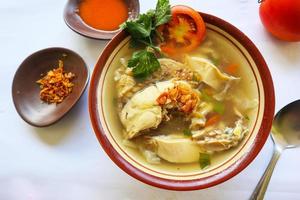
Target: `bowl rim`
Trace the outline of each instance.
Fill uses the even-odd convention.
[[[275,108],[275,95],[273,82],[270,72],[264,59],[260,52],[251,40],[237,28],[231,24],[215,16],[205,13],[199,12],[203,18],[205,22],[217,26],[229,34],[241,44],[248,52],[255,63],[259,72],[259,76],[261,77],[265,98],[263,119],[256,137],[255,137],[250,150],[246,152],[243,156],[236,161],[237,165],[232,165],[227,168],[218,174],[215,174],[209,177],[191,180],[172,180],[151,175],[135,167],[127,161],[113,148],[105,134],[102,125],[98,121],[97,110],[98,112],[97,91],[98,85],[102,70],[108,58],[117,45],[128,35],[125,31],[122,31],[115,36],[106,46],[99,58],[95,66],[91,79],[89,91],[88,103],[91,122],[96,136],[102,147],[114,163],[129,175],[147,184],[164,189],[180,191],[187,191],[207,188],[221,183],[235,176],[249,165],[256,157],[264,145],[269,135],[273,119]]]
[[[77,103],[81,98],[86,89],[90,79],[90,71],[88,66],[85,60],[76,52],[70,49],[62,47],[49,47],[47,48],[41,49],[34,52],[27,56],[20,64],[14,74],[11,89],[11,93],[14,106],[16,110],[19,115],[24,121],[30,125],[38,128],[47,127],[52,125],[59,121],[67,115]],[[38,124],[33,122],[25,116],[21,110],[20,109],[16,102],[16,96],[14,92],[14,88],[15,82],[16,77],[19,72],[24,64],[25,63],[32,59],[39,54],[43,54],[45,53],[52,52],[54,51],[64,51],[72,54],[82,60],[87,73],[86,78],[86,79],[80,92],[80,94],[72,104],[70,107],[63,115],[47,124]]]

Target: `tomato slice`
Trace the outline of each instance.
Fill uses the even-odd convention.
[[[198,47],[203,40],[205,36],[206,30],[205,24],[201,16],[198,12],[191,8],[186,6],[179,5],[171,8],[172,20],[166,24],[160,26],[158,29],[164,40],[160,45],[161,50],[165,53],[171,55],[182,53],[186,53],[191,51]]]

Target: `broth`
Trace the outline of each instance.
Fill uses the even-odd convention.
[[[253,100],[258,98],[258,93],[255,78],[247,60],[243,57],[238,49],[214,31],[208,30],[206,40],[196,50],[189,54],[190,56],[206,58],[214,62],[219,62],[218,67],[222,72],[225,67],[231,63],[239,64],[239,68],[234,76],[241,77],[241,79],[238,84],[234,85],[230,90],[230,95],[234,95],[238,98]],[[120,122],[118,114],[120,110],[116,104],[113,104],[115,112],[109,114],[109,121],[114,121],[118,131],[113,131],[113,136],[121,146],[129,155],[131,157],[141,163],[145,166],[149,166],[155,170],[164,171],[171,173],[195,173],[200,170],[199,163],[177,163],[175,164],[161,159],[161,164],[148,164],[138,148],[132,148],[123,143],[124,139],[122,133],[124,128]],[[150,130],[147,134],[152,135],[156,135],[161,133],[172,134],[182,134],[183,130],[189,128],[189,122],[181,120],[180,116],[177,116],[167,122],[163,122],[155,129]],[[208,169],[215,167],[224,163],[229,159],[242,147],[250,136],[248,133],[239,143],[237,146],[224,151],[211,154],[211,164]],[[126,46],[121,49],[113,60],[111,70],[108,74],[108,80],[113,80],[114,72],[120,65],[119,59],[123,58],[127,59],[132,55],[133,50],[129,48],[127,42]],[[234,112],[233,108],[235,104],[232,100],[224,100],[225,110],[221,120],[228,126],[233,126],[235,121]],[[247,118],[247,125],[250,134],[253,130],[258,110],[257,106],[242,114]],[[114,91],[114,96],[107,100],[113,102],[113,99],[117,99],[117,93],[115,89],[116,86],[114,82],[106,82],[107,91]],[[137,139],[133,139],[133,143],[139,140]],[[213,48],[213,51],[208,50]],[[141,135],[136,138],[142,137]]]

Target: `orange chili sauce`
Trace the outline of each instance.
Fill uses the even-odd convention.
[[[105,30],[110,31],[118,29],[120,24],[124,22],[128,17],[128,9],[126,3],[122,0],[82,0],[80,4],[79,5],[79,14],[83,21],[88,25],[96,29]]]

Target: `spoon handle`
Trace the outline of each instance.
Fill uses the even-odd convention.
[[[266,191],[270,180],[275,166],[281,154],[281,150],[280,150],[275,147],[272,157],[263,175],[258,183],[249,200],[263,200]]]

